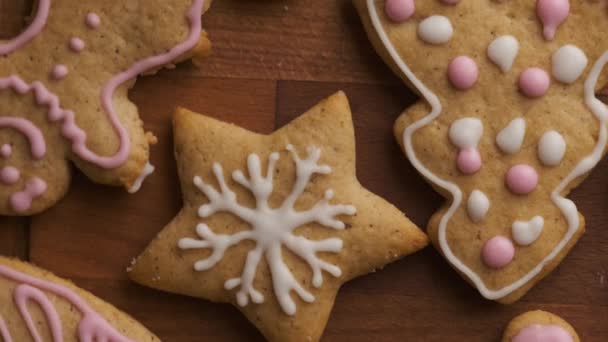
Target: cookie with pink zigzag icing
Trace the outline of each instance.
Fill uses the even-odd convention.
[[[134,319],[107,303],[67,281],[59,278],[48,272],[26,263],[11,259],[0,257],[0,339],[6,342],[29,341],[54,341],[75,342],[98,341],[127,342],[141,341],[152,342],[160,340]]]
[[[128,98],[127,93],[138,75],[151,73],[192,57],[199,58],[208,53],[209,45],[201,26],[201,17],[211,4],[211,0],[149,0],[145,1],[39,0],[36,4],[30,22],[21,33],[9,40],[0,41],[0,215],[29,215],[40,212],[54,205],[68,190],[70,179],[70,160],[94,182],[124,187],[131,192],[137,191],[143,181],[154,169],[149,163],[149,146],[157,140],[152,134],[145,132],[136,107]]]

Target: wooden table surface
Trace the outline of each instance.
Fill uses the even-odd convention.
[[[366,37],[352,4],[347,0],[217,0],[202,21],[214,44],[214,53],[199,70],[188,62],[175,70],[140,79],[130,96],[138,105],[147,129],[157,134],[160,143],[152,149],[152,161],[158,168],[138,194],[130,195],[121,190],[95,185],[76,172],[68,196],[46,213],[30,218],[0,218],[0,253],[25,259],[67,278],[132,315],[166,341],[260,341],[264,339],[232,306],[150,290],[129,282],[125,272],[126,266],[181,208],[181,198],[172,151],[171,114],[178,105],[263,133],[269,133],[288,122],[325,97],[342,88],[349,96],[354,114],[357,138],[358,175],[362,183],[400,208],[422,228],[442,201],[406,161],[392,135],[392,125],[399,113],[416,99],[377,57]],[[510,319],[526,310],[543,309],[559,314],[574,325],[584,341],[608,341],[608,158],[592,174],[572,195],[587,220],[587,232],[561,265],[516,304],[505,306],[484,300],[430,247],[383,270],[346,284],[340,293],[324,336],[324,341],[499,341],[503,329]],[[5,38],[15,34],[28,6],[27,0],[0,0],[0,31]]]

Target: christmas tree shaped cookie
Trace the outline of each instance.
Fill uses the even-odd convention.
[[[429,234],[434,244],[456,270],[475,286],[484,297],[506,303],[516,301],[559,264],[583,233],[585,224],[574,202],[565,198],[602,159],[608,138],[608,108],[596,98],[595,93],[607,80],[604,69],[608,59],[608,6],[606,1],[590,0],[518,0],[508,1],[474,0],[451,1],[443,0],[354,0],[372,42],[381,56],[406,83],[421,96],[420,102],[406,110],[396,123],[395,134],[409,160],[448,201],[429,222]]]
[[[175,148],[184,199],[184,207],[134,263],[130,275],[136,282],[158,289],[233,304],[271,341],[317,341],[322,334],[339,288],[344,282],[380,268],[389,263],[424,247],[428,238],[395,207],[368,191],[357,181],[355,169],[355,145],[352,118],[345,94],[339,93],[324,101],[285,127],[270,135],[261,135],[182,109],[178,110],[174,118]]]
[[[149,163],[149,145],[156,140],[150,133],[145,133],[136,107],[127,98],[127,90],[133,86],[137,76],[143,73],[150,73],[179,61],[206,53],[209,47],[201,29],[201,16],[210,4],[211,0],[151,0],[147,1],[41,0],[36,2],[30,23],[20,34],[10,40],[0,41],[0,215],[31,215],[50,207],[66,193],[70,179],[69,160],[93,180],[104,184],[122,186],[132,192],[137,191],[145,177],[154,170]]]
[[[80,342],[105,341],[112,342],[159,341],[159,339],[130,317],[108,304],[70,283],[34,266],[18,261],[0,257],[0,340],[7,342],[31,341]]]

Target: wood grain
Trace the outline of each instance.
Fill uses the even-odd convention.
[[[323,98],[341,89],[349,95],[356,125],[358,172],[361,183],[395,204],[422,227],[441,202],[440,197],[426,184],[404,158],[392,136],[392,125],[399,113],[417,99],[384,66],[368,42],[350,1],[304,0],[217,0],[203,22],[214,44],[214,54],[200,70],[187,63],[174,70],[141,79],[131,93],[149,130],[159,138],[159,144],[152,149],[152,160],[158,169],[138,194],[129,195],[120,190],[95,185],[77,173],[69,194],[58,206],[32,219],[0,219],[0,253],[25,258],[68,278],[133,315],[166,341],[262,341],[260,334],[232,307],[146,289],[128,281],[125,272],[130,260],[140,252],[182,206],[172,151],[171,114],[180,105],[266,134],[284,125]],[[483,300],[475,290],[464,282],[432,247],[377,272],[346,284],[340,293],[323,341],[499,341],[503,328],[511,318],[527,310],[542,309],[561,315],[575,326],[584,341],[601,342],[608,338],[608,175],[606,159],[572,196],[587,219],[588,231],[560,267],[515,305],[504,306]],[[26,0],[0,0],[0,37],[10,37],[16,33],[28,5]]]

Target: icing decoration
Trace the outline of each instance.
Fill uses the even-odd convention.
[[[519,42],[514,36],[508,35],[497,37],[489,46],[487,52],[489,59],[501,69],[503,73],[510,71],[518,54],[519,50]]]
[[[537,98],[545,95],[549,89],[550,83],[550,79],[546,71],[542,69],[538,68],[529,68],[522,72],[519,78],[519,87],[523,94],[531,98]]]
[[[86,45],[82,39],[75,37],[74,37],[70,39],[69,46],[72,51],[77,53],[83,51]]]
[[[515,221],[512,226],[512,233],[513,239],[518,245],[523,246],[527,246],[535,242],[538,238],[542,232],[544,225],[544,221],[543,217],[539,216],[535,216],[529,221]]]
[[[133,185],[128,191],[128,192],[132,194],[138,192],[140,189],[145,179],[149,176],[155,171],[155,167],[151,164],[148,162],[142,171],[141,175],[137,178]]]
[[[101,23],[101,20],[99,16],[95,13],[88,13],[86,17],[85,21],[88,27],[92,29],[95,29],[99,27]]]
[[[12,146],[9,144],[5,144],[0,147],[0,156],[2,156],[4,158],[8,158],[11,156],[12,152]]]
[[[20,174],[19,170],[11,166],[6,166],[0,170],[0,180],[3,184],[8,185],[12,185],[16,183],[20,178]]]
[[[11,128],[17,130],[27,138],[30,145],[31,156],[36,159],[40,159],[44,157],[46,153],[46,144],[43,136],[41,130],[30,121],[22,118],[14,117],[0,117],[0,128]],[[4,146],[11,146],[9,145],[3,145],[3,150],[9,151],[9,156],[13,148],[5,149]],[[0,90],[3,90],[2,81],[0,78]]]
[[[435,45],[444,44],[448,42],[453,35],[453,29],[452,25],[450,21],[447,17],[438,15],[434,15],[429,17],[425,19],[419,24],[418,29],[418,35],[420,39],[427,43]]]
[[[517,335],[512,338],[511,342],[574,342],[572,335],[562,327],[557,325],[547,325],[533,324],[522,329]]]
[[[51,74],[53,79],[58,80],[60,80],[64,78],[68,75],[69,71],[67,67],[64,65],[60,65],[62,64],[54,66],[54,67]]]
[[[534,190],[538,184],[538,174],[534,168],[526,164],[519,164],[510,168],[505,177],[507,188],[508,186],[509,190],[515,194],[520,195],[528,194]]]
[[[42,30],[46,24],[49,13],[50,5],[50,0],[39,0],[37,3],[37,11],[30,25],[21,33],[18,36],[7,42],[0,42],[0,56],[7,55],[15,51],[35,38]]]
[[[538,154],[539,158],[544,165],[552,167],[559,165],[563,159],[565,154],[566,148],[566,143],[562,135],[555,131],[549,131],[544,133],[539,142],[538,147]]]
[[[586,54],[579,48],[573,45],[565,45],[555,52],[552,57],[552,72],[554,77],[559,81],[566,84],[572,84],[581,76],[588,64],[588,60]]]
[[[75,113],[60,107],[60,99],[52,93],[38,80],[29,85],[17,75],[13,75],[6,78],[0,78],[0,90],[13,89],[19,94],[24,95],[31,92],[35,95],[36,103],[49,107],[48,116],[51,121],[62,121],[62,134],[72,141],[72,151],[82,159],[104,168],[109,169],[120,167],[128,158],[130,150],[130,141],[127,130],[120,122],[114,110],[113,99],[113,94],[118,87],[130,81],[138,75],[167,64],[184,54],[196,46],[202,31],[201,22],[204,0],[194,0],[187,16],[190,25],[190,30],[186,40],[165,53],[138,61],[127,70],[112,77],[104,86],[101,92],[102,107],[107,115],[110,122],[119,137],[120,146],[115,155],[109,157],[97,155],[86,147],[86,133],[75,124]],[[100,22],[99,16],[93,13],[89,13],[86,19],[87,25],[93,28],[98,26]],[[43,3],[47,3],[49,0],[40,1],[39,10],[43,9]],[[47,21],[45,16],[43,22]],[[40,30],[34,33],[39,34]]]
[[[22,317],[33,340],[37,342],[41,342],[42,339],[37,328],[38,322],[33,320],[27,304],[31,300],[38,304],[46,318],[53,341],[58,342],[63,341],[63,328],[58,314],[53,303],[43,291],[48,292],[67,301],[82,314],[82,318],[78,324],[75,334],[81,342],[89,341],[134,342],[122,335],[103,318],[89,306],[86,302],[70,289],[61,285],[43,280],[0,265],[0,277],[20,283],[14,290],[13,299]],[[6,342],[14,342],[3,320],[0,316],[0,336]]]
[[[570,10],[570,5],[569,0],[537,0],[537,14],[543,25],[543,35],[546,40],[552,40],[555,36],[557,29],[568,17]]]
[[[601,72],[608,63],[608,51],[601,55],[594,64],[584,85],[584,99],[586,105],[599,122],[599,131],[597,143],[592,153],[582,159],[551,193],[552,200],[565,217],[568,224],[567,232],[552,251],[539,263],[521,278],[506,286],[492,289],[487,286],[478,274],[460,260],[453,252],[447,240],[447,230],[449,222],[462,203],[463,197],[462,191],[456,184],[444,179],[432,172],[419,160],[413,147],[413,136],[415,132],[437,119],[441,115],[443,108],[441,102],[436,94],[427,87],[412,71],[397,51],[385,32],[377,12],[374,0],[367,0],[367,8],[372,24],[379,38],[386,48],[389,55],[399,69],[419,92],[431,107],[431,111],[427,115],[416,121],[405,129],[403,133],[403,143],[406,154],[411,163],[425,178],[438,187],[450,193],[452,200],[451,205],[440,220],[438,233],[439,243],[442,253],[453,266],[471,280],[483,297],[492,300],[500,299],[518,290],[543,271],[544,267],[560,254],[580,228],[580,220],[575,203],[562,195],[566,188],[576,179],[592,170],[600,162],[608,142],[608,107],[596,97],[595,91]]]
[[[526,130],[526,121],[521,117],[513,120],[502,130],[499,133],[496,138],[496,142],[502,152],[509,154],[514,154],[520,151],[523,144],[524,139]]]
[[[326,190],[324,198],[307,211],[296,211],[294,206],[315,174],[327,175],[333,171],[329,166],[318,164],[322,150],[312,147],[308,147],[308,158],[301,159],[292,145],[288,145],[287,149],[291,154],[296,167],[296,179],[292,191],[279,208],[269,208],[268,199],[273,192],[273,181],[276,163],[280,157],[279,153],[273,153],[268,157],[267,174],[263,176],[260,158],[257,154],[250,154],[247,159],[249,179],[239,170],[232,173],[233,180],[246,188],[254,195],[256,202],[255,209],[239,205],[235,194],[227,185],[221,165],[214,162],[213,172],[219,185],[220,192],[199,177],[194,177],[194,184],[208,198],[209,203],[200,206],[198,212],[200,218],[207,218],[219,212],[230,213],[250,224],[251,229],[228,235],[215,234],[204,222],[198,225],[195,230],[201,239],[184,238],[179,240],[178,245],[180,249],[210,249],[212,253],[205,259],[197,261],[193,267],[198,271],[204,271],[212,268],[222,259],[227,249],[245,240],[255,241],[255,248],[249,251],[241,276],[225,281],[225,289],[230,290],[240,287],[236,295],[237,303],[241,306],[246,306],[250,300],[255,303],[261,303],[265,300],[263,296],[254,286],[254,282],[260,260],[264,255],[268,265],[276,298],[283,311],[288,315],[294,315],[296,311],[296,304],[289,294],[293,291],[304,301],[310,303],[316,298],[302,286],[285,263],[282,256],[282,246],[301,258],[312,270],[312,285],[318,289],[323,283],[322,271],[326,271],[334,277],[340,277],[342,273],[340,268],[319,258],[316,253],[339,253],[344,243],[338,237],[315,241],[293,234],[294,230],[301,226],[316,223],[325,227],[340,230],[345,229],[345,224],[335,217],[342,215],[355,215],[356,208],[349,205],[339,205],[329,204],[334,195],[332,189]]]
[[[385,10],[386,14],[390,20],[396,23],[400,23],[405,21],[409,19],[413,15],[415,11],[415,5],[414,0],[387,0],[385,4]]]
[[[34,177],[27,183],[25,188],[23,191],[12,194],[9,199],[11,206],[15,212],[19,213],[23,213],[30,209],[33,200],[38,197],[42,195],[47,189],[47,184],[41,178]]]
[[[474,60],[467,56],[460,56],[453,59],[450,63],[448,67],[448,75],[449,79],[453,86],[460,90],[465,90],[469,89],[473,87],[477,81],[479,76],[479,70]]]
[[[484,262],[487,266],[495,269],[499,269],[504,267],[508,265],[513,259],[515,254],[515,249],[510,239],[503,236],[496,236],[487,241],[484,245],[482,252],[482,258]]]
[[[460,149],[456,161],[458,167],[460,171],[467,175],[475,174],[482,167],[482,161],[477,146],[483,133],[483,124],[479,119],[473,118],[464,118],[456,121],[450,126],[449,137],[452,143]]]
[[[490,206],[490,202],[488,198],[482,191],[478,190],[474,190],[470,195],[467,204],[468,215],[472,221],[477,223],[482,221],[486,216]]]

